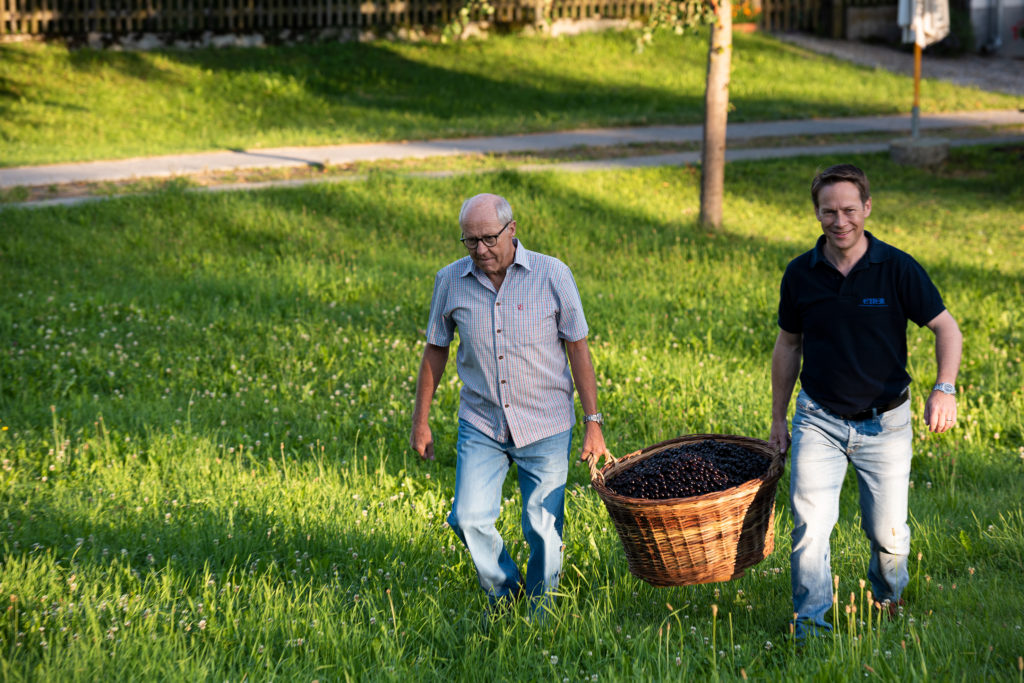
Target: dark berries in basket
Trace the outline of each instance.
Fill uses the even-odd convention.
[[[768,468],[769,463],[767,459],[736,444],[724,443],[711,439],[667,449],[648,457],[607,481],[607,487],[617,494],[633,498],[656,499],[684,498],[728,489],[764,475]]]

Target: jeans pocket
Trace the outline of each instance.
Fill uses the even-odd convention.
[[[898,431],[906,428],[910,425],[911,419],[911,414],[910,401],[906,401],[900,406],[884,413],[879,417],[880,425],[885,432]]]
[[[808,396],[805,392],[801,391],[798,395],[796,405],[798,410],[809,413],[818,413],[824,410],[822,406]]]

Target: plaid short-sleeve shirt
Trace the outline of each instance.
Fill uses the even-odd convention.
[[[526,250],[517,239],[515,257],[498,292],[468,255],[442,269],[436,275],[426,338],[428,343],[448,348],[457,328],[460,338],[457,354],[457,370],[462,383],[459,416],[501,443],[511,439],[518,448],[571,428],[576,421],[573,406],[573,383],[565,349],[565,341],[579,341],[588,333],[579,293],[569,268],[556,258]]]

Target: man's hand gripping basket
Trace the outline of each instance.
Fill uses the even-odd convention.
[[[777,483],[783,471],[784,454],[776,452],[764,441],[747,437],[712,434],[683,435],[616,459],[610,457],[599,471],[594,457],[589,460],[592,482],[612,518],[624,548],[631,573],[654,586],[671,586],[726,581],[742,576],[745,569],[757,564],[771,553],[774,547],[774,502]],[[753,457],[763,457],[769,461],[768,469],[761,477],[724,490],[686,498],[652,500],[622,496],[609,489],[605,482],[645,459],[664,450],[709,439],[739,445],[751,452]]]

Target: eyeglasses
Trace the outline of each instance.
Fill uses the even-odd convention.
[[[499,232],[492,235],[483,236],[479,238],[471,237],[462,237],[460,240],[468,250],[475,250],[481,241],[486,247],[492,247],[496,245],[498,237],[504,232],[513,221],[509,220]]]

